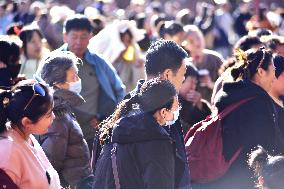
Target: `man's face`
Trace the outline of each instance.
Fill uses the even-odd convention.
[[[64,39],[65,41],[68,45],[69,50],[74,53],[77,57],[82,58],[83,58],[84,54],[87,49],[89,42],[92,36],[91,32],[90,32],[86,30],[72,30],[67,33],[64,34]]]
[[[186,71],[186,66],[184,61],[183,59],[181,67],[174,73],[172,70],[168,70],[168,72],[165,77],[165,79],[167,79],[175,86],[178,91],[182,85],[183,82],[185,78],[184,75]]]
[[[196,32],[192,32],[189,36],[188,34],[187,41],[187,43],[186,48],[192,53],[196,54],[201,53],[204,48],[205,48],[205,44],[204,39],[200,34]]]

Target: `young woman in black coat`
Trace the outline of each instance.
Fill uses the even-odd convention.
[[[177,120],[179,112],[179,108],[177,92],[174,86],[167,80],[152,79],[144,83],[139,93],[131,98],[127,100],[122,101],[112,116],[107,119],[102,125],[100,132],[100,140],[104,145],[101,153],[96,165],[95,178],[93,188],[98,188],[111,189],[118,188],[114,181],[113,166],[114,165],[111,159],[111,150],[114,143],[117,143],[116,160],[119,184],[121,189],[156,189],[160,188],[167,189],[173,189],[175,186],[175,176],[174,172],[175,168],[175,144],[167,131],[162,127],[171,124]],[[132,106],[136,106],[135,111],[132,110]]]
[[[239,50],[236,54],[237,61],[236,65],[232,68],[231,73],[234,81],[229,83],[224,83],[223,87],[217,94],[215,99],[217,111],[220,112],[230,105],[239,101],[251,97],[255,98],[240,106],[223,119],[222,124],[223,153],[225,160],[230,160],[235,153],[240,148],[242,148],[240,155],[238,157],[233,163],[225,175],[221,178],[214,182],[205,184],[194,184],[193,188],[236,189],[250,189],[254,187],[253,174],[246,163],[247,155],[254,146],[261,145],[270,152],[277,152],[276,144],[274,112],[272,99],[267,92],[270,90],[272,83],[275,78],[275,68],[272,59],[272,53],[264,48],[260,48],[257,50],[249,50],[245,52]]]

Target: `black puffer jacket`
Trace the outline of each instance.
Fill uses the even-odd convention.
[[[153,116],[147,113],[141,113],[141,114],[129,116],[121,119],[113,130],[112,143],[118,143],[117,150],[117,164],[120,183],[122,189],[174,189],[175,176],[174,172],[175,166],[175,162],[174,158],[175,154],[175,146],[173,141],[165,129],[159,125],[153,117]],[[110,156],[111,144],[109,144],[104,146],[100,157],[96,165],[95,178],[93,188],[108,189],[115,189]]]
[[[62,185],[67,186],[69,185],[78,187],[84,185],[89,185],[89,187],[83,186],[86,188],[91,188],[92,184],[92,179],[93,177],[90,164],[90,156],[88,147],[79,124],[76,120],[71,111],[71,108],[84,102],[84,100],[78,95],[70,91],[58,89],[54,93],[54,99],[55,103],[54,108],[54,113],[56,117],[52,125],[49,129],[47,134],[40,136],[40,142],[42,147],[50,161],[53,166],[59,174]]]
[[[217,95],[216,107],[218,108],[219,112],[231,104],[246,98],[255,96],[254,99],[242,105],[237,109],[236,109],[224,119],[222,123],[223,131],[223,152],[225,159],[229,160],[239,147],[243,147],[242,151],[238,158],[232,165],[224,177],[212,183],[192,186],[194,189],[198,188],[231,189],[249,189],[254,188],[254,180],[252,172],[249,169],[247,163],[248,158],[247,154],[255,147],[258,145],[262,146],[272,154],[278,151],[275,144],[275,126],[274,117],[273,102],[269,95],[259,86],[249,81],[241,81],[237,82],[224,84],[223,88]]]

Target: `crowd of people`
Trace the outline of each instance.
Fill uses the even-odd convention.
[[[244,1],[233,8],[228,0],[220,4],[198,3],[196,8],[182,8],[178,1],[166,1],[163,5],[160,1],[132,0],[125,9],[120,9],[117,1],[84,1],[76,7],[56,1],[32,1],[28,0],[10,1],[0,1],[0,188],[28,189],[32,188],[55,189],[67,188],[76,189],[193,189],[281,189],[284,183],[284,82],[284,8]],[[217,178],[206,182],[200,182],[191,177],[191,163],[187,149],[192,140],[184,136],[194,129],[197,124],[213,115],[220,114],[230,106],[247,99],[249,99],[221,120],[222,158],[231,164],[226,172]]]

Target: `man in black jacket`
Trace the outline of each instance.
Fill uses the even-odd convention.
[[[188,57],[187,53],[178,45],[174,41],[160,40],[152,44],[148,50],[146,54],[145,70],[146,74],[146,80],[148,80],[157,77],[168,80],[179,90],[184,80],[184,76],[186,69],[185,59]],[[168,131],[170,135],[174,140],[176,144],[175,171],[175,189],[187,189],[191,188],[189,170],[185,150],[182,128],[179,120],[177,120],[176,123],[168,127],[163,127]],[[137,84],[136,88],[128,94],[125,98],[129,98],[137,93],[142,85],[146,81],[140,80]]]

